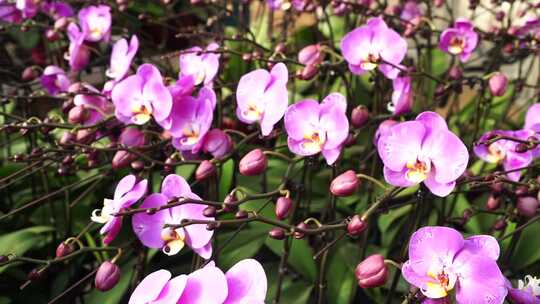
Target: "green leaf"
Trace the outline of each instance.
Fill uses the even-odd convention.
[[[34,227],[23,229],[4,235],[0,237],[0,254],[6,255],[7,254],[14,254],[21,257],[27,250],[38,248],[43,246],[50,241],[50,236],[46,236],[43,234],[56,230],[52,227],[48,226],[34,226]],[[0,268],[0,273],[4,271],[9,265]]]
[[[291,243],[289,255],[287,261],[290,266],[296,271],[302,275],[303,277],[311,282],[315,282],[317,274],[317,270],[315,262],[312,257],[313,257],[313,253],[311,248],[308,244],[306,240],[301,240],[293,239]],[[272,239],[268,237],[265,242],[268,248],[274,252],[277,256],[282,256],[284,251],[283,241]]]
[[[356,246],[346,241],[341,241],[336,250],[331,256],[328,268],[327,281],[328,290],[327,295],[329,303],[342,304],[347,304],[351,302],[355,294],[357,285],[354,271],[356,264],[360,257],[360,252]]]
[[[253,257],[263,245],[268,229],[261,229],[261,227],[252,227],[241,230],[231,241],[230,239],[235,233],[235,231],[217,234],[217,247],[224,248],[221,252],[218,261],[221,269],[228,269],[241,260],[244,259]]]
[[[223,200],[227,194],[228,194],[232,184],[234,171],[235,167],[234,160],[230,159],[224,163],[221,167],[221,174],[219,186],[219,196],[221,200]]]
[[[537,246],[533,245],[538,243],[538,237],[540,234],[540,225],[537,223],[528,226],[523,230],[518,243],[515,251],[510,260],[512,267],[516,269],[527,269],[527,265],[528,266],[540,260],[540,251]]]

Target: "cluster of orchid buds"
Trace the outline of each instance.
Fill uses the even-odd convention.
[[[20,280],[23,270],[28,273],[20,288],[41,288],[51,295],[50,303],[100,303],[103,292],[115,301],[133,304],[163,303],[200,304],[334,303],[448,303],[469,304],[540,304],[540,280],[534,276],[540,265],[536,241],[540,225],[540,77],[537,73],[540,55],[540,6],[529,1],[493,1],[489,4],[473,0],[461,5],[438,0],[358,1],[273,0],[213,1],[114,1],[0,0],[0,37],[2,53],[14,70],[0,68],[0,164],[1,230],[0,271]],[[13,303],[24,299],[8,291]],[[55,277],[63,266],[69,271]],[[42,279],[53,276],[53,284]]]

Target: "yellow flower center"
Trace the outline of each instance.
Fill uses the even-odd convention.
[[[304,141],[302,144],[303,148],[312,153],[317,153],[321,151],[323,146],[324,145],[326,141],[326,137],[325,133],[316,131],[313,131],[313,132],[305,134],[304,137]]]
[[[136,105],[132,107],[133,119],[135,124],[143,124],[150,120],[152,112],[152,107],[148,105],[144,104],[139,104],[141,105]]]
[[[429,271],[427,273],[429,277],[433,278],[435,282],[427,282],[427,290],[423,291],[425,295],[431,298],[442,298],[446,296],[450,290],[452,290],[455,284],[455,278],[451,278],[449,274],[443,269],[442,271],[434,273],[435,272]]]
[[[250,101],[248,104],[248,108],[245,112],[244,110],[244,115],[249,119],[255,121],[256,121],[260,120],[264,111],[260,109],[259,108],[255,102]]]
[[[188,145],[192,145],[198,142],[199,138],[199,130],[198,125],[194,124],[189,124],[184,127],[183,134],[185,136],[181,139],[182,143]]]
[[[495,143],[490,144],[488,147],[488,151],[487,160],[492,163],[499,163],[506,158],[506,153],[504,149],[503,150],[499,144],[495,142]]]
[[[380,57],[378,54],[374,54],[370,53],[361,61],[360,66],[363,70],[371,70],[375,69],[378,65],[380,61]]]
[[[185,244],[184,239],[185,241],[185,236],[182,228],[176,229],[166,228],[161,231],[161,238],[165,243],[162,249],[163,252],[169,256],[174,255],[181,251]]]
[[[419,183],[425,180],[431,170],[431,163],[429,162],[425,162],[417,159],[416,161],[411,161],[406,164],[407,169],[408,169],[406,173],[406,178],[410,181],[414,183]]]
[[[464,51],[465,45],[465,40],[460,37],[452,37],[450,40],[449,46],[448,49],[451,54],[456,55],[460,54]]]

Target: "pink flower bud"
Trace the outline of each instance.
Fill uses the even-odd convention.
[[[298,54],[298,61],[303,64],[307,66],[320,64],[323,61],[324,57],[324,53],[321,52],[321,46],[318,44],[313,44],[307,46],[300,50]]]
[[[55,29],[47,29],[45,32],[45,36],[48,41],[52,42],[58,40],[60,37],[58,33]]]
[[[209,153],[215,158],[217,159],[221,158],[227,154],[232,150],[233,146],[233,142],[228,134],[219,129],[213,129],[206,134],[204,138],[203,146],[202,148],[204,152]]]
[[[463,75],[462,69],[457,66],[454,66],[450,69],[449,74],[450,78],[455,80],[460,79]]]
[[[284,219],[288,216],[290,211],[293,204],[293,202],[290,198],[286,197],[279,197],[276,202],[275,211],[276,216],[279,220],[283,220]]]
[[[358,188],[359,184],[359,180],[356,174],[353,170],[348,170],[335,178],[331,183],[330,188],[331,193],[339,197],[352,195]]]
[[[239,170],[242,175],[249,176],[253,176],[258,175],[262,173],[266,170],[268,161],[266,156],[261,149],[254,149],[244,156],[240,161],[239,166]]]
[[[87,109],[83,106],[76,106],[71,109],[70,110],[68,114],[68,121],[73,124],[79,124],[83,123],[88,119],[89,115],[89,113]]]
[[[56,31],[64,30],[67,26],[69,22],[68,18],[66,17],[62,17],[58,19],[57,19],[54,24],[54,29],[58,30]]]
[[[112,168],[116,170],[119,169],[127,167],[137,158],[137,156],[129,152],[124,150],[119,150],[121,151],[117,151],[113,157],[112,162]]]
[[[501,200],[499,196],[490,195],[486,203],[486,209],[491,211],[495,210],[499,208],[501,204]]]
[[[508,80],[504,73],[496,72],[489,80],[489,87],[492,95],[495,96],[503,96],[505,93],[507,89],[508,85]]]
[[[301,239],[304,238],[305,234],[303,232],[299,231],[295,231],[293,234],[293,237],[297,239]],[[309,227],[304,222],[300,222],[296,227],[300,229],[306,229]]]
[[[518,199],[517,206],[518,213],[522,216],[528,218],[530,218],[536,215],[539,205],[539,203],[537,199],[533,197],[527,196],[523,197],[519,197]]]
[[[197,181],[202,181],[212,176],[216,173],[216,169],[214,165],[210,162],[211,161],[205,160],[200,163],[195,173],[195,177]]]
[[[364,106],[363,105],[359,105],[352,110],[351,115],[351,124],[356,128],[360,128],[364,126],[368,121],[369,119],[369,113],[368,109]]]
[[[120,144],[121,144],[127,147],[137,147],[144,146],[146,142],[145,136],[143,132],[138,129],[134,127],[128,127],[130,128],[125,128],[120,135],[118,140]]]
[[[217,211],[215,207],[213,206],[207,206],[203,211],[203,215],[206,217],[215,217],[217,213]]]
[[[120,278],[121,273],[120,272],[120,268],[115,264],[107,261],[102,263],[99,267],[95,277],[95,285],[96,289],[104,292],[109,290],[116,286]]]
[[[62,135],[59,141],[59,145],[67,145],[72,144],[75,139],[75,135],[72,133],[68,131],[65,131]]]
[[[306,66],[299,71],[298,78],[302,80],[311,80],[318,72],[318,67],[314,65],[309,65],[307,66]]]
[[[63,257],[70,254],[74,251],[74,246],[71,244],[66,244],[65,242],[61,242],[58,246],[56,250],[56,257],[59,258]]]
[[[381,254],[376,254],[368,257],[363,261],[357,265],[355,272],[356,277],[358,281],[359,286],[363,288],[370,288],[377,287],[381,286],[385,284],[388,278],[388,267],[384,262],[384,258]]]
[[[359,234],[364,231],[367,227],[367,223],[364,220],[363,221],[359,215],[354,215],[351,219],[349,223],[348,222],[347,230],[350,235],[355,236]]]
[[[494,224],[492,228],[493,230],[497,231],[501,231],[505,229],[507,225],[507,222],[505,218],[499,218]]]
[[[38,74],[35,70],[35,69],[31,67],[28,67],[24,69],[21,76],[22,80],[26,82],[31,81],[37,78]]]
[[[75,141],[82,144],[88,144],[94,140],[96,135],[96,133],[94,130],[88,129],[82,129],[77,131]]]
[[[283,229],[277,227],[272,229],[269,232],[269,236],[274,239],[279,240],[281,240],[285,238],[285,233]]]

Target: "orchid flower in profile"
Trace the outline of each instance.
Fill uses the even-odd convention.
[[[134,290],[129,299],[129,304],[173,304],[177,303],[188,304],[222,304],[226,298],[228,293],[226,277],[220,269],[216,267],[214,263],[210,262],[206,266],[187,275],[183,274],[175,277],[171,279],[172,275],[169,271],[162,269],[154,272],[145,277]]]
[[[402,265],[402,274],[406,281],[419,288],[424,295],[431,299],[443,299],[449,296],[450,292],[454,290],[457,303],[479,303],[502,304],[507,294],[506,281],[496,262],[499,256],[500,248],[495,238],[487,235],[477,235],[464,239],[460,233],[454,229],[446,227],[428,226],[419,229],[412,235],[409,244],[409,260]]]
[[[103,241],[106,245],[112,242],[121,229],[122,221],[122,217],[113,215],[129,207],[138,201],[147,192],[147,180],[143,180],[138,183],[135,175],[128,175],[120,180],[116,187],[113,199],[105,199],[104,204],[102,209],[97,209],[92,212],[91,221],[105,225],[100,230],[101,234],[106,236]]]
[[[99,5],[93,6],[86,7],[80,10],[78,16],[84,37],[84,40],[92,42],[104,41],[108,41],[110,37],[110,34],[112,19],[110,11],[110,7],[106,5]]]
[[[179,78],[188,77],[192,77],[195,85],[203,84],[206,86],[211,85],[219,69],[219,64],[220,54],[215,52],[220,46],[216,43],[210,43],[204,50],[197,46],[186,50],[180,55],[179,60],[180,73]]]
[[[263,136],[269,135],[273,129],[274,125],[281,120],[287,109],[288,103],[288,93],[287,89],[288,75],[287,67],[282,63],[278,63],[272,68],[270,72],[264,69],[258,69],[242,76],[239,82],[236,93],[237,105],[236,113],[239,120],[248,124],[259,123],[261,128],[261,132]]]
[[[212,129],[206,134],[203,140],[202,146],[202,150],[206,153],[210,153],[214,158],[218,159],[224,156],[232,150],[234,144],[233,141],[229,135],[225,132],[219,129]]]
[[[202,145],[204,137],[209,130],[213,119],[213,112],[216,105],[216,96],[213,90],[208,87],[202,87],[198,94],[197,98],[187,95],[182,95],[179,99],[175,99],[172,110],[169,117],[163,125],[167,125],[166,129],[168,130],[173,138],[172,143],[175,148],[181,151],[190,151],[197,153]]]
[[[397,67],[405,57],[407,52],[407,42],[395,31],[387,26],[387,25],[381,17],[376,17],[368,20],[366,25],[360,27],[346,34],[341,42],[341,50],[344,57],[347,62],[352,73],[360,75],[377,68],[388,78],[393,79],[397,77],[400,71]]]
[[[478,34],[474,30],[474,25],[469,20],[462,18],[458,18],[455,22],[453,27],[446,29],[441,35],[439,45],[440,49],[452,55],[459,55],[461,62],[466,62],[470,57],[472,53],[475,49],[478,43]]]
[[[74,23],[70,23],[67,28],[67,32],[70,42],[69,48],[67,53],[64,58],[69,61],[70,66],[73,71],[80,71],[84,69],[87,65],[89,61],[90,57],[90,51],[88,47],[84,44],[84,34],[80,30],[78,26]]]
[[[129,70],[131,63],[137,52],[139,47],[139,42],[137,36],[133,35],[130,40],[129,46],[127,40],[123,38],[119,40],[114,44],[110,60],[109,68],[106,72],[106,75],[116,81],[123,79]]]
[[[172,98],[170,92],[164,84],[163,79],[158,69],[154,66],[150,64],[143,64],[138,68],[137,73],[126,78],[114,86],[111,94],[113,102],[115,106],[115,115],[121,121],[127,124],[132,123],[140,125],[145,124],[153,117],[158,123],[162,123],[170,114],[172,106]]]
[[[394,115],[400,115],[411,111],[413,103],[412,78],[408,76],[404,76],[402,77],[398,77],[393,80],[393,89],[392,98],[391,102],[388,107],[390,111],[394,113]]]
[[[213,231],[208,231],[205,224],[197,224],[175,229],[165,225],[179,225],[184,219],[205,220],[212,220],[215,218],[203,216],[203,210],[207,207],[201,204],[187,203],[177,206],[160,210],[154,214],[138,213],[133,216],[132,221],[132,226],[135,233],[144,245],[151,248],[158,248],[168,255],[176,255],[186,244],[202,257],[206,259],[210,259],[212,252],[211,239],[213,235]],[[170,200],[180,198],[187,198],[200,200],[200,197],[193,193],[185,179],[172,173],[163,179],[161,193],[154,193],[147,197],[141,205],[141,208],[156,208],[165,206]]]
[[[526,275],[523,280],[518,280],[518,287],[514,289],[509,281],[506,282],[508,290],[508,297],[513,303],[520,304],[540,304],[540,279],[537,278],[530,275]]]
[[[95,124],[114,112],[114,108],[113,104],[108,101],[108,99],[100,95],[98,90],[92,86],[88,84],[83,85],[88,94],[82,93],[82,92],[74,96],[73,101],[75,106],[81,106],[85,108],[88,112],[88,116],[83,123],[83,125],[91,125]]]
[[[483,160],[490,163],[501,164],[503,165],[505,171],[509,171],[528,166],[533,161],[533,151],[529,150],[520,152],[518,148],[519,142],[511,140],[502,139],[489,143],[490,139],[497,135],[514,137],[522,140],[526,140],[535,133],[530,130],[508,131],[498,130],[488,132],[481,136],[473,150],[476,155]],[[508,172],[507,174],[508,178],[514,181],[518,181],[521,176],[521,172],[519,171]]]
[[[71,84],[71,82],[66,74],[64,70],[57,66],[51,65],[45,68],[41,77],[40,82],[43,88],[51,95],[56,95],[62,92],[66,92]]]
[[[346,114],[347,103],[345,97],[338,93],[332,93],[325,98],[320,105],[316,100],[309,99],[303,100],[290,106],[285,114],[285,126],[288,136],[288,147],[293,153],[304,156],[314,155],[318,153],[322,153],[326,160],[328,165],[332,165],[337,159],[349,132],[349,123]]]
[[[423,112],[417,116],[415,120],[394,124],[385,133],[381,134],[377,142],[377,148],[384,165],[384,175],[387,182],[395,186],[406,187],[412,186],[423,182],[432,193],[441,197],[447,196],[455,187],[455,180],[463,174],[468,164],[469,155],[466,147],[460,139],[448,129],[447,124],[441,116],[434,112]]]

